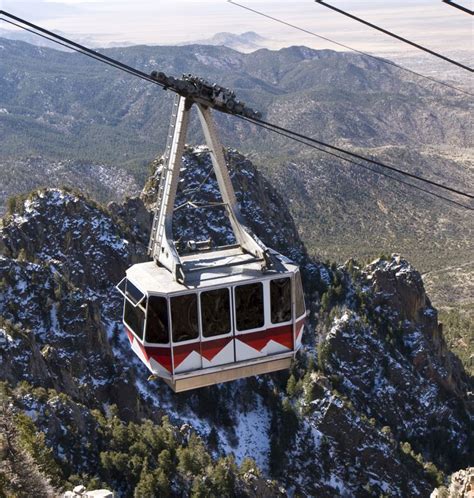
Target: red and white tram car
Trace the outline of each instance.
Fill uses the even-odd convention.
[[[211,114],[212,105],[194,94],[192,98],[180,96],[175,102],[164,164],[159,184],[149,249],[153,261],[137,264],[128,269],[125,277],[117,287],[124,297],[123,322],[133,350],[153,374],[161,378],[177,392],[288,368],[301,343],[306,313],[299,269],[294,263],[266,246],[248,229],[241,215]],[[224,205],[237,242],[234,246],[203,248],[203,244],[190,243],[194,251],[185,255],[179,255],[173,240],[172,221],[182,157],[191,107],[196,104]]]

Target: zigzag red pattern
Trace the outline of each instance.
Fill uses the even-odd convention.
[[[293,328],[291,324],[245,334],[240,334],[210,341],[196,342],[190,344],[176,345],[173,347],[174,367],[178,367],[194,350],[209,361],[210,361],[220,352],[235,338],[258,351],[262,351],[271,339],[292,351],[293,347]],[[172,351],[170,347],[145,347],[138,341],[139,346],[143,354],[148,362],[151,357],[164,368],[168,371],[172,372]],[[296,334],[298,340],[304,328],[305,317],[296,323]],[[130,343],[132,344],[136,339],[132,332],[125,327]]]
[[[201,355],[209,361],[212,361],[214,357],[224,349],[233,339],[230,335],[229,337],[221,339],[214,340],[201,342]]]
[[[200,342],[195,343],[188,344],[176,346],[178,345],[173,346],[174,367],[175,369],[194,351],[201,355],[200,348]]]
[[[293,342],[292,325],[286,325],[251,333],[236,335],[236,338],[254,349],[260,351],[267,345],[270,340],[274,341],[289,349],[293,349]]]
[[[145,347],[141,342],[137,340],[132,332],[126,327],[125,328],[126,332],[130,342],[133,346],[133,344],[136,340],[144,357],[148,362],[152,358],[164,368],[171,373],[172,371],[172,366],[171,347]]]

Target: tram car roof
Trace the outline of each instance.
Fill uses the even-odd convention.
[[[281,274],[292,273],[298,271],[298,266],[282,255],[274,253],[281,264],[275,268],[262,273],[262,261],[258,260],[253,256],[242,252],[241,248],[231,248],[231,249],[186,255],[181,256],[186,275],[186,280],[184,284],[176,281],[167,269],[159,266],[153,261],[133,265],[126,272],[126,278],[130,281],[144,293],[169,294],[178,293],[188,290],[198,290],[202,288],[233,285],[246,281],[264,280]]]

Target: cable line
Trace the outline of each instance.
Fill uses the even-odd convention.
[[[61,45],[103,62],[148,81],[152,82],[162,87],[165,87],[150,76],[150,75],[110,57],[64,37],[58,34],[36,25],[14,15],[0,9],[0,15],[6,16],[14,20],[27,26],[33,29],[29,29],[4,18],[0,18],[3,21],[16,26],[26,31],[30,32],[57,44]]]
[[[265,125],[279,131],[284,132],[296,137],[316,144],[348,155],[356,158],[390,170],[432,185],[459,195],[472,199],[474,199],[474,195],[456,189],[436,182],[420,176],[370,158],[361,155],[342,148],[313,138],[266,121],[255,118],[249,118],[250,121]]]
[[[472,211],[474,211],[474,208],[472,208],[454,200],[418,186],[387,174],[382,171],[378,171],[368,166],[332,152],[323,149],[313,144],[306,142],[303,140],[292,136],[288,134],[274,129],[268,126],[256,123],[248,118],[239,116],[242,119],[262,128],[307,146],[355,165],[379,175],[381,175],[402,184],[416,189],[462,208]]]
[[[448,62],[470,72],[474,72],[474,69],[459,62],[449,58],[430,49],[385,29],[353,15],[327,3],[322,0],[315,0],[315,2],[335,11],[345,16],[355,20],[361,23],[370,27],[410,45],[415,47],[432,55]]]
[[[308,142],[340,152],[375,165],[418,180],[467,198],[474,199],[474,195],[470,194],[425,178],[350,151],[307,136],[272,123],[270,123],[256,117],[245,117],[241,115],[235,114],[234,115],[260,126],[265,126],[272,131],[277,133],[289,135],[287,138],[298,138],[307,142],[302,142],[309,146]],[[16,24],[15,25],[21,28],[60,44],[78,52],[88,56],[131,74],[163,87],[160,83],[141,71],[74,42],[52,32],[4,12],[0,10],[0,15],[6,15],[14,18],[20,22],[46,33],[48,36],[36,32],[23,26]],[[169,90],[179,93],[177,89],[169,86]],[[317,149],[328,154],[335,155],[323,149]],[[381,172],[372,169],[371,171],[381,174]],[[407,184],[416,188],[413,184]],[[13,22],[2,19],[7,22]]]
[[[309,30],[272,16],[261,11],[256,10],[245,5],[238,3],[233,0],[226,0],[231,4],[269,19],[297,30],[324,40],[341,47],[347,49],[378,61],[392,66],[417,76],[447,87],[470,96],[474,96],[474,94],[450,84],[429,76],[423,74],[400,65],[390,60],[379,57],[336,41]]]
[[[441,0],[445,3],[462,11],[471,15],[474,15],[474,11],[471,10],[450,0]]]

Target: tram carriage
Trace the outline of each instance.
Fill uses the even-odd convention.
[[[298,267],[281,257],[283,271],[269,271],[262,275],[259,265],[250,258],[231,249],[222,254],[215,268],[209,267],[196,270],[185,286],[171,279],[168,271],[150,262],[135,265],[128,270],[126,277],[120,286],[125,297],[123,320],[133,350],[153,373],[160,377],[177,392],[245,377],[289,368],[292,359],[301,342],[306,314]],[[233,266],[225,266],[232,260]]]
[[[241,216],[211,113],[212,103],[195,93],[190,97],[180,95],[175,101],[165,155],[165,161],[160,180],[149,248],[152,261],[133,265],[117,287],[124,298],[123,323],[133,350],[153,374],[163,379],[175,392],[179,392],[250,376],[287,369],[301,344],[306,313],[299,269],[293,262],[266,246],[249,230]],[[212,247],[191,241],[187,246],[193,250],[184,255],[178,254],[172,235],[172,218],[190,110],[196,104],[221,194],[237,242],[234,246]],[[239,108],[246,113],[255,113],[239,101]],[[221,95],[218,111],[226,104]],[[229,91],[223,94],[233,98],[233,93]],[[199,80],[199,88],[203,87],[203,80]]]

